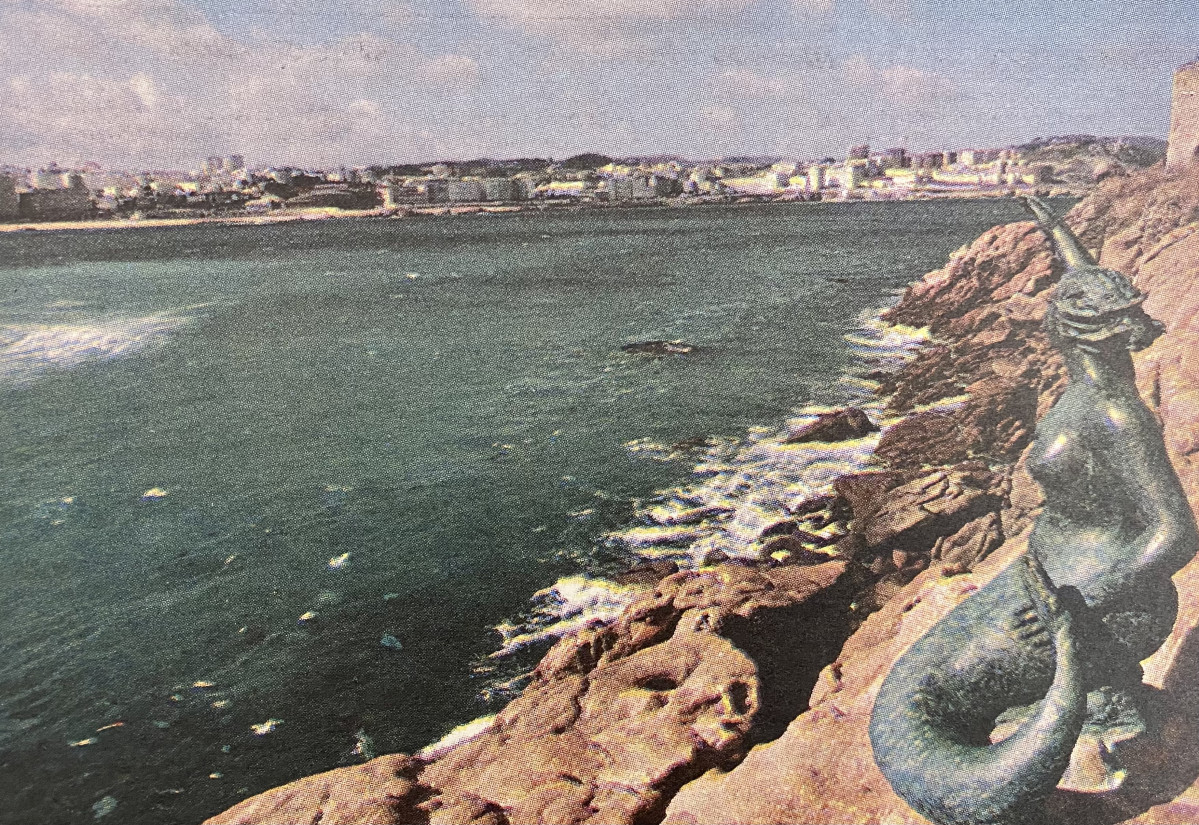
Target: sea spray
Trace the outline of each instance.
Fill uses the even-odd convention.
[[[157,343],[165,336],[188,323],[188,318],[169,312],[138,318],[113,318],[78,324],[22,324],[0,328],[0,382],[20,385],[33,380],[47,370],[68,369],[89,361],[112,360],[140,352]]]
[[[490,714],[457,726],[452,729],[440,739],[421,749],[415,754],[418,758],[431,761],[439,757],[450,750],[481,735],[490,729],[496,718],[496,714]]]
[[[504,657],[532,644],[562,637],[590,625],[607,623],[618,617],[624,609],[642,590],[636,587],[621,585],[606,579],[580,575],[561,578],[554,584],[535,593],[533,616],[529,621],[519,624],[503,623],[496,628],[503,638],[503,646],[492,654],[492,658]]]

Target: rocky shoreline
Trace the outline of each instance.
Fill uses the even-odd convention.
[[[830,494],[814,497],[764,529],[761,561],[712,558],[696,570],[647,565],[627,577],[645,590],[614,623],[588,628],[557,643],[537,667],[527,688],[474,737],[415,757],[395,755],[309,777],[251,798],[212,819],[209,823],[489,823],[922,822],[892,791],[874,766],[865,729],[876,689],[898,656],[932,624],[1020,553],[1041,495],[1021,464],[1037,421],[1064,387],[1064,371],[1040,328],[1050,291],[1061,271],[1044,236],[1031,222],[993,228],[913,286],[883,318],[890,323],[929,328],[933,340],[897,372],[875,374],[890,414],[903,417],[882,432],[871,469],[841,476]],[[1109,180],[1071,212],[1070,221],[1086,242],[1103,251],[1102,263],[1126,271],[1149,296],[1145,309],[1167,324],[1168,334],[1136,358],[1142,393],[1164,424],[1168,448],[1193,504],[1199,502],[1199,365],[1188,354],[1199,339],[1199,302],[1189,283],[1199,268],[1199,179],[1167,176],[1157,169]],[[1147,676],[1175,710],[1170,746],[1147,756],[1146,777],[1101,798],[1054,800],[1065,822],[1086,812],[1087,821],[1187,822],[1199,812],[1199,758],[1180,758],[1186,733],[1199,729],[1199,693],[1188,686],[1183,663],[1199,659],[1199,562],[1177,574],[1182,606],[1173,638],[1147,663]],[[789,435],[790,443],[853,437],[873,425],[860,411],[844,411]],[[817,536],[836,523],[835,543]]]

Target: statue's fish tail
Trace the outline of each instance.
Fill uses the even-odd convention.
[[[978,683],[978,696],[950,696],[928,666],[930,660],[920,654],[952,641],[952,634],[927,637],[909,652],[918,654],[901,660],[881,688],[869,729],[876,761],[895,791],[920,813],[939,825],[1029,825],[1043,821],[1044,803],[1064,774],[1086,717],[1086,693],[1069,616],[1057,612],[1048,628],[1055,648],[1053,680],[1037,711],[1008,738],[994,745],[963,741],[959,725],[939,722],[934,708],[957,705],[964,711],[980,707],[979,721],[989,726],[996,700],[1010,693],[1001,662],[995,663],[994,678]],[[1037,596],[1032,597],[1038,613],[1045,616]],[[1051,612],[1059,611],[1055,597]]]
[[[1052,236],[1058,251],[1069,269],[1098,265],[1096,259],[1081,243],[1075,234],[1069,230],[1044,201],[1034,196],[1025,196],[1021,198],[1026,207],[1034,214],[1044,231]]]

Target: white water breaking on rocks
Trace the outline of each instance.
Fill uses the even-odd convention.
[[[638,524],[609,534],[608,540],[622,544],[640,557],[671,560],[683,566],[698,566],[714,550],[731,557],[757,558],[761,552],[763,531],[793,514],[800,505],[816,496],[829,493],[836,477],[866,467],[889,422],[882,419],[885,402],[874,393],[877,383],[850,374],[841,378],[844,401],[839,407],[809,405],[801,408],[780,427],[756,427],[732,451],[721,445],[710,449],[692,472],[703,481],[663,492],[637,510]],[[863,364],[873,369],[897,369],[929,338],[925,330],[886,324],[877,313],[862,319],[860,328],[843,336]],[[880,432],[837,442],[786,443],[789,434],[817,420],[819,416],[848,406],[858,407],[884,429]]]
[[[534,643],[559,638],[595,623],[606,623],[614,620],[640,591],[637,587],[621,585],[606,579],[579,575],[561,578],[553,585],[534,594],[533,599],[535,606],[532,618],[522,624],[504,623],[496,628],[503,638],[503,645],[491,658],[500,658]]]
[[[716,550],[731,558],[760,558],[765,530],[793,515],[798,507],[816,496],[827,494],[838,477],[867,467],[880,439],[895,421],[884,418],[885,399],[875,393],[879,383],[850,373],[839,378],[844,400],[840,406],[805,405],[779,427],[755,426],[740,440],[712,438],[693,470],[695,483],[661,491],[635,508],[637,522],[607,535],[604,541],[625,548],[635,559],[672,561],[684,568],[700,566]],[[620,585],[600,577],[568,576],[533,595],[533,611],[526,620],[496,626],[504,642],[491,658],[503,658],[529,645],[564,637],[585,627],[610,623],[644,590],[644,586]],[[915,356],[916,350],[930,339],[927,330],[885,323],[879,311],[860,319],[860,327],[843,336],[865,369],[894,371]],[[849,406],[863,410],[882,430],[865,436],[836,442],[785,443],[789,434],[827,414]],[[629,452],[659,461],[679,458],[678,449],[639,438],[624,445]],[[504,693],[520,681],[520,676],[510,684],[491,684],[483,693]],[[825,539],[836,539],[836,524],[811,532]],[[486,664],[478,672],[492,670]]]

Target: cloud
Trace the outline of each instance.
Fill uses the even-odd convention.
[[[901,20],[909,18],[912,14],[912,0],[866,0],[869,9],[893,20]]]
[[[726,106],[705,106],[700,109],[700,120],[705,126],[725,129],[739,125],[742,117],[741,113],[732,107]]]
[[[846,80],[861,90],[894,104],[924,108],[937,108],[956,96],[956,87],[948,78],[941,74],[901,64],[877,67],[862,55],[855,55],[844,62],[842,67]]]
[[[824,15],[833,11],[834,7],[834,0],[791,0],[792,7],[802,15],[809,16]]]
[[[470,0],[470,5],[478,15],[514,21],[538,26],[555,23],[598,20],[614,24],[642,20],[672,20],[730,15],[740,13],[753,4],[754,0]]]
[[[681,27],[709,27],[730,25],[758,0],[467,0],[469,7],[477,16],[532,35],[563,47],[565,51],[557,56],[573,55],[612,60],[632,60],[639,63],[660,63],[674,47],[674,40]]]
[[[43,7],[52,14],[56,11],[69,22],[97,26],[119,36],[120,42],[126,42],[161,53],[183,54],[199,51],[210,53],[220,44],[229,45],[225,38],[199,11],[176,0],[44,0]]]
[[[779,98],[787,96],[792,89],[793,79],[767,74],[746,68],[724,70],[716,77],[716,86],[720,94],[735,98]]]
[[[130,78],[129,86],[141,101],[144,107],[148,110],[154,108],[159,99],[159,94],[154,79],[142,72],[138,72]]]
[[[269,39],[236,38],[223,33],[181,0],[43,0],[37,8],[15,3],[0,4],[0,27],[27,35],[12,39],[0,57],[0,104],[8,116],[0,128],[0,158],[30,165],[93,159],[119,166],[194,164],[205,155],[239,151],[258,161],[303,163],[385,160],[426,151],[430,142],[416,125],[419,110],[439,107],[448,93],[470,95],[480,81],[480,68],[473,58],[452,53],[429,54],[409,43],[364,32],[306,46]]]
[[[445,54],[433,58],[424,63],[420,70],[424,78],[440,86],[472,86],[478,82],[480,74],[480,69],[477,61],[469,57],[453,54]]]
[[[198,149],[194,142],[202,137],[199,129],[183,135],[174,126],[186,112],[181,101],[165,97],[148,75],[139,72],[123,79],[65,72],[53,72],[39,77],[20,75],[11,78],[0,96],[13,124],[35,139],[42,149],[57,148],[73,157],[100,157],[108,155],[153,154],[163,142]]]
[[[897,145],[909,140],[920,144],[942,142],[942,124],[956,116],[962,99],[953,81],[938,72],[902,63],[877,63],[860,54],[843,60],[793,64],[771,51],[762,53],[755,63],[714,71],[706,84],[702,84],[694,107],[695,128],[718,153],[776,155],[801,158],[842,155],[846,147],[864,142]]]

